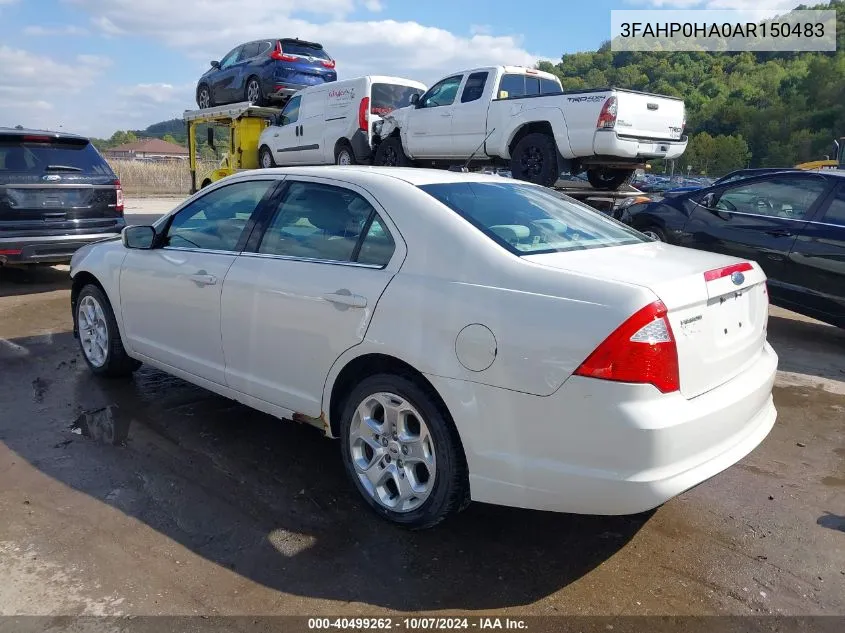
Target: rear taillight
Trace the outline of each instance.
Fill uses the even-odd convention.
[[[650,384],[665,394],[680,390],[679,367],[676,343],[667,316],[667,309],[661,301],[657,301],[638,311],[608,336],[576,370],[575,375],[620,382]]]
[[[336,62],[333,60],[325,60],[321,62],[323,66],[330,69],[334,69],[336,66]]]
[[[358,118],[359,128],[365,131],[369,129],[369,117],[370,97],[365,97],[361,99],[359,106]]]
[[[617,99],[614,95],[607,99],[603,105],[598,118],[596,127],[599,129],[610,129],[615,127],[618,106],[617,103]]]
[[[726,277],[730,277],[734,273],[740,273],[753,270],[752,264],[746,262],[735,264],[716,269],[711,270],[704,272],[705,283]]]
[[[275,48],[270,54],[270,58],[280,61],[284,61],[289,62],[296,61],[297,57],[296,56],[285,54],[282,50],[281,45],[278,41]]]
[[[114,181],[114,185],[116,186],[116,211],[122,215],[124,212],[124,205],[125,199],[120,180],[119,179]]]

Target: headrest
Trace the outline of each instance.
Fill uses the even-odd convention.
[[[510,243],[516,243],[521,239],[528,237],[530,235],[530,231],[528,227],[521,225],[495,225],[490,227],[491,231],[503,239]]]

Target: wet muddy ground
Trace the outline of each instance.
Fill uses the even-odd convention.
[[[338,446],[309,427],[280,422],[146,367],[128,381],[95,380],[87,370],[71,333],[67,268],[49,268],[28,276],[0,269],[0,578],[0,614],[371,614],[410,611],[531,615],[554,614],[845,614],[845,332],[774,309],[769,337],[781,356],[781,372],[775,392],[779,421],[766,441],[741,463],[649,514],[631,517],[588,517],[514,510],[477,504],[432,532],[408,533],[374,518],[357,499],[341,468]]]

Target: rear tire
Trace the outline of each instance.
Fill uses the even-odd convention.
[[[412,160],[406,155],[402,146],[401,139],[397,136],[391,136],[380,143],[375,154],[373,164],[379,166],[404,167],[410,167],[414,166]]]
[[[616,190],[623,185],[630,182],[636,170],[594,168],[587,171],[587,177],[589,182],[595,189],[608,190]]]
[[[411,377],[388,374],[379,374],[363,379],[346,398],[340,423],[341,450],[345,469],[357,490],[375,513],[394,524],[416,530],[429,528],[466,507],[469,502],[468,470],[457,431],[447,413],[428,390],[423,388]],[[387,413],[392,407],[394,415]]]
[[[516,179],[550,187],[558,181],[560,173],[557,157],[557,149],[554,139],[547,134],[536,132],[525,135],[516,145],[511,156],[510,166],[512,175]]]
[[[342,142],[337,145],[335,152],[335,165],[356,165],[358,162],[355,157],[354,152],[350,144],[346,142]]]
[[[126,377],[140,367],[140,362],[128,356],[125,350],[111,305],[104,292],[95,284],[88,284],[83,287],[78,296],[73,316],[81,351],[86,363],[94,374],[106,377]]]
[[[265,105],[264,98],[260,83],[257,77],[253,76],[247,80],[245,88],[245,100],[250,102],[254,105],[259,106]]]
[[[262,168],[271,168],[276,167],[275,161],[271,151],[268,146],[262,145],[259,151],[259,163]]]

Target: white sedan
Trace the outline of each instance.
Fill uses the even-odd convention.
[[[438,170],[333,166],[253,170],[230,176],[197,193],[152,226],[127,226],[121,238],[82,247],[71,261],[73,326],[88,365],[96,375],[130,375],[142,362],[271,415],[315,425],[340,443],[342,458],[354,486],[377,514],[406,527],[430,527],[474,500],[510,506],[586,514],[631,514],[654,508],[736,463],[765,439],[777,418],[771,395],[778,358],[766,339],[768,299],[764,273],[755,263],[657,242],[553,190],[505,178]]]

